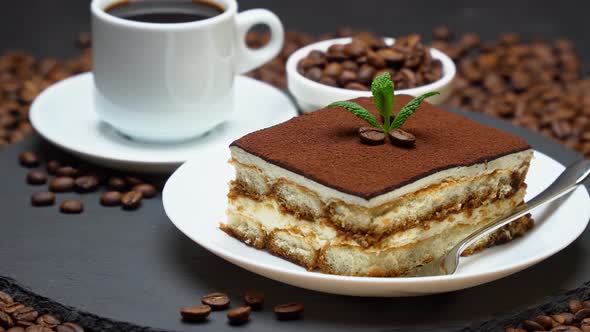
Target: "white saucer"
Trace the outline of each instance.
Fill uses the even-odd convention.
[[[93,78],[91,73],[85,73],[64,80],[46,89],[34,102],[30,110],[30,119],[33,126],[41,136],[58,146],[89,161],[113,168],[145,172],[154,172],[171,171],[184,162],[198,155],[202,155],[202,151],[213,146],[225,147],[234,140],[250,132],[285,121],[297,115],[296,108],[283,92],[265,83],[243,76],[238,76],[234,83],[236,106],[232,118],[203,136],[185,142],[160,144],[135,141],[121,135],[108,125],[100,121],[94,110],[93,97]]]
[[[537,263],[560,251],[575,240],[585,229],[590,218],[590,198],[585,187],[578,188],[569,196],[553,204],[534,210],[535,227],[523,237],[506,244],[487,249],[478,254],[461,259],[459,271],[455,275],[417,278],[381,278],[338,276],[308,271],[301,267],[267,253],[245,245],[221,231],[218,226],[225,218],[228,183],[234,176],[234,170],[227,162],[230,154],[226,148],[212,151],[206,155],[199,155],[183,165],[170,177],[163,191],[163,202],[166,213],[177,228],[190,238],[213,253],[235,264],[260,275],[292,285],[313,290],[344,295],[392,297],[413,296],[453,291],[471,287],[505,277]],[[536,152],[526,180],[528,185],[527,201],[545,188],[563,171],[564,166],[540,152]]]

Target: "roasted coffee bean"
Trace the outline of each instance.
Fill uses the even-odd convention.
[[[403,53],[394,49],[388,48],[384,48],[386,49],[379,50],[378,53],[380,56],[384,58],[386,62],[388,62],[399,63],[404,61],[406,57]]]
[[[15,326],[5,331],[8,332],[24,332],[26,331],[25,327],[19,326]]]
[[[582,304],[583,307],[586,308],[590,308],[590,301],[583,301]]]
[[[384,143],[385,139],[385,135],[382,130],[372,127],[361,127],[358,131],[361,143],[367,145],[380,145]]]
[[[536,317],[535,317],[534,321],[536,322],[543,327],[543,328],[548,330],[552,328],[554,323],[554,321],[551,317],[544,315],[540,315]]]
[[[558,326],[551,329],[550,332],[581,332],[583,331],[579,328],[575,326]]]
[[[576,313],[584,308],[582,302],[578,300],[571,300],[568,302],[568,306],[569,308],[571,313],[576,314]]]
[[[44,173],[40,171],[36,170],[32,170],[27,174],[26,181],[27,183],[33,185],[41,185],[46,183],[47,181],[47,175]]]
[[[81,192],[90,192],[94,191],[98,188],[99,184],[99,180],[97,176],[91,175],[87,175],[89,176],[82,176],[75,179],[75,187],[76,191]]]
[[[367,59],[368,64],[378,69],[385,68],[387,64],[385,58],[379,54],[374,52],[372,52],[368,54]]]
[[[209,305],[213,310],[220,310],[229,307],[230,303],[230,300],[227,294],[217,292],[215,293],[211,293],[203,296],[201,300],[203,304]]]
[[[13,319],[20,321],[27,321],[31,322],[36,320],[39,315],[37,311],[34,308],[26,306],[17,310],[13,313],[12,314]]]
[[[133,186],[132,190],[141,192],[143,198],[152,198],[156,196],[157,194],[157,189],[153,185],[145,183],[141,184],[140,184]]]
[[[588,317],[590,317],[590,308],[583,308],[579,310],[574,314],[574,320],[576,321],[580,321]]]
[[[322,84],[334,87],[337,87],[338,85],[338,84],[335,78],[325,76],[320,79],[319,83],[323,83]]]
[[[137,209],[141,204],[142,199],[143,197],[141,192],[132,190],[121,196],[121,205],[122,205],[124,209],[129,210]]]
[[[364,91],[369,91],[369,88],[366,86],[360,83],[354,82],[352,82],[347,84],[343,87],[346,89]]]
[[[118,191],[123,191],[127,189],[128,185],[126,181],[122,178],[120,177],[113,176],[109,177],[107,181],[107,185],[110,189]]]
[[[206,320],[212,310],[209,305],[201,305],[197,306],[181,308],[180,313],[183,319],[187,321],[194,322],[200,322]]]
[[[114,191],[110,191],[103,194],[102,194],[100,198],[100,202],[103,206],[107,206],[109,207],[113,206],[117,206],[121,204],[121,199],[122,195],[120,192]]]
[[[354,71],[348,70],[343,70],[343,71],[337,79],[340,86],[344,86],[349,83],[356,81],[358,77],[356,73]]]
[[[79,170],[77,168],[70,166],[61,166],[63,167],[59,167],[55,172],[56,176],[65,177],[75,177],[79,174]]]
[[[54,332],[53,329],[50,328],[45,326],[39,325],[33,325],[26,328],[26,332]]]
[[[53,179],[49,184],[49,190],[53,192],[57,192],[59,193],[64,192],[68,192],[72,191],[75,185],[75,180],[71,177],[63,176]]]
[[[0,312],[0,327],[6,328],[10,328],[14,326],[14,321],[8,313],[1,311]]]
[[[566,312],[557,314],[551,316],[558,324],[563,325],[570,325],[573,321],[574,320],[574,316],[573,314],[568,312]]]
[[[345,45],[343,49],[344,54],[352,58],[357,58],[363,56],[367,53],[367,44],[362,41],[357,39]]]
[[[254,310],[259,310],[263,307],[265,299],[265,297],[264,293],[257,291],[253,290],[249,290],[244,293],[244,294],[243,298],[246,305],[251,307]]]
[[[323,74],[324,75],[337,78],[341,74],[343,69],[341,64],[336,62],[332,62],[327,65],[324,69]]]
[[[341,65],[343,69],[343,70],[347,70],[351,71],[356,72],[358,71],[359,67],[357,63],[353,61],[348,60],[342,62]]]
[[[21,327],[26,329],[27,328],[30,326],[37,325],[35,324],[37,323],[28,321],[24,321],[20,320],[22,321],[16,321],[15,324],[16,326]]]
[[[395,145],[402,147],[410,147],[414,146],[416,139],[414,135],[408,132],[401,129],[394,129],[390,131],[388,135],[391,142]]]
[[[55,175],[58,169],[61,167],[61,163],[57,160],[51,160],[47,162],[46,168],[49,174]]]
[[[58,319],[54,316],[47,314],[45,314],[40,316],[36,319],[36,323],[39,325],[48,326],[46,327],[55,328],[61,324],[60,320]]]
[[[228,312],[227,317],[231,325],[241,325],[246,323],[249,321],[251,312],[251,308],[248,306],[242,306],[244,307],[239,307],[231,310]]]
[[[40,159],[36,153],[28,151],[24,152],[22,152],[19,156],[19,161],[22,166],[30,168],[38,167],[40,164]]]
[[[56,327],[56,332],[84,332],[84,329],[79,325],[75,323],[71,322],[66,322]]]
[[[358,82],[361,84],[366,85],[370,84],[372,80],[375,73],[375,69],[372,67],[368,65],[363,65],[359,70],[357,77]]]
[[[543,326],[536,322],[532,320],[525,320],[524,322],[523,320],[522,327],[527,331],[541,331],[545,330]]]
[[[450,28],[447,26],[439,26],[433,30],[433,37],[438,40],[446,41],[450,40],[452,36],[452,32]]]
[[[321,69],[318,67],[312,67],[305,71],[305,72],[304,76],[309,79],[313,81],[319,81],[322,77],[322,69]]]
[[[11,315],[16,311],[20,309],[25,307],[25,305],[21,303],[15,302],[9,304],[3,305],[2,310],[3,311]]]
[[[80,200],[70,199],[71,200],[66,200],[61,203],[60,206],[60,210],[62,213],[71,214],[77,214],[82,213],[84,209],[83,204]]]
[[[55,194],[52,192],[38,192],[31,195],[31,204],[34,206],[49,206],[54,204],[55,200]]]
[[[303,314],[304,310],[304,304],[301,302],[292,302],[289,303],[278,305],[273,308],[274,313],[279,320],[293,320],[301,318]]]
[[[10,304],[14,302],[13,298],[8,294],[4,292],[0,291],[0,308],[2,305],[9,304]]]

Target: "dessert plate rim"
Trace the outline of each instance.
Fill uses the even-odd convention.
[[[328,274],[315,271],[308,271],[294,264],[297,269],[287,269],[248,259],[248,254],[231,251],[209,239],[187,229],[187,223],[196,222],[200,219],[198,215],[193,215],[193,220],[184,220],[178,214],[179,205],[174,199],[175,193],[184,186],[190,186],[191,175],[199,166],[199,157],[182,165],[168,180],[164,188],[162,197],[165,211],[172,223],[185,235],[214,254],[252,272],[292,285],[314,290],[344,295],[389,297],[416,296],[452,291],[471,287],[502,278],[532,266],[564,249],[582,234],[590,220],[590,197],[586,188],[582,186],[576,189],[572,194],[557,202],[555,210],[567,204],[577,204],[585,203],[585,208],[576,208],[577,228],[568,237],[549,250],[533,255],[524,261],[511,262],[505,265],[478,272],[460,273],[461,265],[458,273],[451,275],[412,278],[408,277],[393,277],[389,278],[345,276]],[[534,150],[535,158],[533,162],[542,163],[553,168],[556,176],[566,167],[540,151]],[[507,249],[506,245],[501,245],[472,256],[466,259],[477,259],[478,255],[495,254],[498,250]],[[535,233],[531,231],[522,237],[512,241],[534,241]],[[217,225],[223,220],[207,221],[215,224],[216,229],[232,241],[239,241],[222,232]],[[403,286],[417,287],[425,286],[424,291],[403,291]],[[550,210],[550,216],[543,217],[542,224],[551,221],[554,210]],[[222,160],[227,161],[229,154],[227,150]],[[224,154],[224,152],[211,150],[210,153]],[[544,181],[547,185],[553,180],[550,178]],[[539,226],[539,221],[535,220],[535,228]],[[227,200],[226,195],[217,199]],[[536,176],[529,173],[526,180],[529,181],[529,176]],[[370,284],[370,289],[362,289]],[[214,160],[210,154],[208,160]],[[264,254],[275,257],[265,251]],[[244,243],[238,243],[248,248]],[[582,202],[575,203],[575,199]]]
[[[141,172],[170,172],[211,145],[225,146],[235,139],[249,132],[286,121],[297,115],[296,107],[286,94],[269,84],[244,76],[236,76],[234,90],[236,101],[243,93],[245,101],[236,105],[231,119],[202,136],[184,141],[165,143],[142,142],[127,138],[117,132],[110,126],[100,120],[94,111],[93,92],[94,87],[93,74],[87,71],[56,83],[46,89],[35,99],[30,109],[30,121],[36,132],[49,142],[82,158],[108,167]],[[253,111],[262,116],[250,116]]]

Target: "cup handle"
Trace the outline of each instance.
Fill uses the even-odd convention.
[[[253,9],[239,13],[236,18],[237,28],[237,73],[243,73],[252,70],[260,66],[274,58],[281,50],[284,40],[284,28],[278,17],[270,11],[263,9]],[[264,47],[255,50],[248,47],[246,43],[246,35],[249,30],[257,24],[265,24],[269,26],[271,35],[270,41]]]

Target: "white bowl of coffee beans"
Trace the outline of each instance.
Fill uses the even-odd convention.
[[[428,103],[440,104],[448,98],[452,91],[452,81],[456,73],[454,62],[446,55],[439,50],[422,45],[417,34],[395,39],[389,38],[376,38],[371,36],[331,39],[311,44],[296,51],[289,58],[286,65],[288,88],[303,111],[308,112],[320,109],[335,101],[371,96],[370,85],[373,79],[385,71],[389,72],[395,85],[395,93],[416,96],[436,90],[441,94],[429,98]]]

